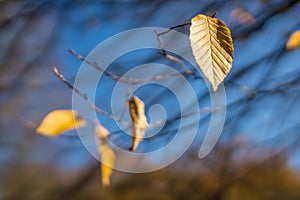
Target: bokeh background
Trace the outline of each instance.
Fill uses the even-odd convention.
[[[83,1],[17,0],[1,0],[0,5],[0,142],[0,199],[154,199],[300,199],[299,159],[300,101],[300,69],[299,62],[300,48],[289,52],[285,46],[290,35],[300,28],[300,0],[249,0],[245,1],[231,0],[190,0],[184,1],[174,0]],[[84,147],[75,131],[55,138],[50,138],[36,134],[29,121],[39,123],[49,111],[57,109],[72,109],[72,91],[52,74],[52,66],[57,66],[68,80],[73,82],[81,62],[74,56],[69,53],[67,49],[72,49],[85,56],[102,41],[122,31],[135,28],[151,26],[166,28],[187,22],[198,13],[210,15],[216,12],[231,30],[235,47],[233,68],[225,81],[227,96],[227,113],[225,126],[218,144],[206,158],[199,160],[197,154],[210,117],[209,109],[210,103],[208,90],[202,79],[188,79],[196,87],[200,107],[203,111],[198,136],[189,150],[175,163],[159,171],[143,174],[129,174],[117,171],[113,174],[111,187],[102,187],[100,180],[100,164]],[[143,152],[168,143],[173,138],[178,120],[172,110],[176,102],[170,93],[161,89],[158,93],[149,95],[150,87],[139,91],[139,96],[146,102],[146,108],[153,104],[160,103],[167,106],[168,118],[172,119],[156,137],[144,141],[138,151]],[[157,51],[147,51],[138,56],[133,54],[119,60],[110,68],[111,72],[120,75],[137,64],[152,62],[166,63],[180,71],[176,63],[169,62]],[[100,97],[115,83],[111,80],[100,86],[96,101],[98,106],[110,112],[109,96],[101,101]],[[114,122],[109,121],[106,116],[98,116],[110,131],[115,131]],[[128,138],[116,137],[115,141],[124,148],[131,144]],[[185,27],[177,30],[189,34],[189,28]],[[111,48],[118,48],[119,43]],[[115,132],[121,135],[122,131]]]

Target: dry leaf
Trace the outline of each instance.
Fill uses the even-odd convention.
[[[132,151],[134,151],[137,147],[144,137],[145,133],[144,133],[146,128],[149,126],[146,119],[145,112],[145,106],[142,100],[135,96],[133,96],[128,102],[129,106],[129,110],[132,122],[132,145],[130,149]]]
[[[41,134],[49,136],[57,136],[67,131],[84,126],[86,124],[85,120],[80,117],[75,110],[56,110],[47,114],[47,116],[42,120],[41,124],[37,127],[36,131]]]
[[[287,43],[286,44],[286,48],[289,50],[293,50],[299,47],[300,45],[300,30],[298,30],[294,32],[290,37]]]
[[[113,171],[113,167],[115,162],[115,155],[108,145],[108,141],[107,137],[109,134],[108,130],[101,125],[97,123],[95,127],[96,136],[99,141],[99,146],[98,150],[101,156],[101,167],[102,183],[105,187],[106,186],[110,185],[110,178]]]
[[[190,38],[193,54],[197,63],[205,76],[212,85],[214,91],[216,91],[218,86],[224,79],[230,70],[232,66],[233,54],[234,49],[232,44],[232,40],[229,28],[221,20],[200,14],[192,18],[192,24],[190,28]]]
[[[254,16],[248,12],[241,8],[237,8],[233,10],[230,14],[230,18],[233,19],[237,19],[240,23],[244,25],[248,24],[252,24],[256,23],[256,20]]]

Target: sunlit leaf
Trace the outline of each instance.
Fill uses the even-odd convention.
[[[99,124],[98,123],[95,127],[96,136],[99,141],[99,146],[98,150],[101,156],[101,167],[102,183],[105,187],[106,186],[110,185],[110,178],[113,171],[113,167],[115,162],[115,155],[108,145],[108,141],[107,137],[109,134],[108,130],[106,128]]]
[[[200,14],[192,18],[192,24],[190,28],[190,38],[193,54],[197,63],[205,76],[212,85],[214,91],[216,91],[218,86],[224,79],[230,70],[232,66],[233,56],[233,49],[232,40],[229,28],[221,20]]]
[[[288,40],[288,42],[286,44],[286,48],[289,50],[293,50],[299,47],[300,45],[300,30],[295,31],[293,34],[292,34]]]
[[[241,8],[237,8],[233,10],[230,14],[230,18],[233,19],[237,19],[241,24],[245,25],[250,24],[252,24],[256,23],[256,20],[254,16],[250,13]]]
[[[46,117],[42,120],[41,124],[37,127],[36,131],[41,134],[49,136],[57,136],[67,131],[84,126],[86,124],[85,120],[80,117],[75,110],[56,110],[47,114]]]
[[[132,151],[134,151],[138,146],[140,142],[141,142],[145,135],[145,130],[148,126],[147,120],[145,114],[145,106],[142,100],[135,96],[133,96],[128,102],[129,106],[129,110],[132,122],[132,145],[130,149]]]

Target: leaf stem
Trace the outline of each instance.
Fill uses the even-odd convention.
[[[191,24],[191,22],[187,22],[187,23],[182,24],[170,27],[168,30],[157,34],[159,35],[157,36],[160,36],[168,33],[173,29],[182,27],[186,26],[190,26]]]

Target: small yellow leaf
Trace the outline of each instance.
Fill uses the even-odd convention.
[[[101,167],[102,183],[105,187],[106,186],[110,185],[110,178],[113,171],[113,168],[115,160],[115,155],[113,151],[109,148],[105,148],[101,153],[102,161]],[[105,164],[103,163],[107,163],[107,165]]]
[[[300,45],[300,30],[298,30],[294,32],[290,37],[287,43],[286,44],[286,48],[289,50],[293,50],[299,47]]]
[[[128,102],[129,106],[129,110],[132,122],[132,145],[130,148],[131,151],[133,151],[137,148],[139,143],[141,142],[144,137],[145,134],[144,133],[146,128],[149,126],[146,119],[145,112],[145,106],[142,100],[135,96],[133,96]]]
[[[57,136],[67,131],[84,126],[86,124],[85,120],[80,117],[75,110],[56,110],[47,114],[45,118],[42,120],[41,124],[37,127],[36,131],[41,134],[43,135],[52,136]]]
[[[110,185],[110,178],[113,171],[113,167],[115,162],[115,155],[108,145],[108,141],[107,136],[108,138],[109,133],[107,129],[101,125],[97,123],[95,127],[96,136],[99,141],[99,145],[98,149],[99,153],[101,156],[101,167],[102,183],[105,187],[106,186]]]
[[[232,66],[233,56],[233,52],[234,48],[232,44],[232,40],[231,35],[229,28],[225,25],[223,21],[216,18],[211,17],[200,14],[191,19],[192,24],[190,28],[190,38],[192,50],[194,56],[197,63],[205,76],[212,85],[214,91],[216,91],[218,86],[224,79],[229,72]]]

